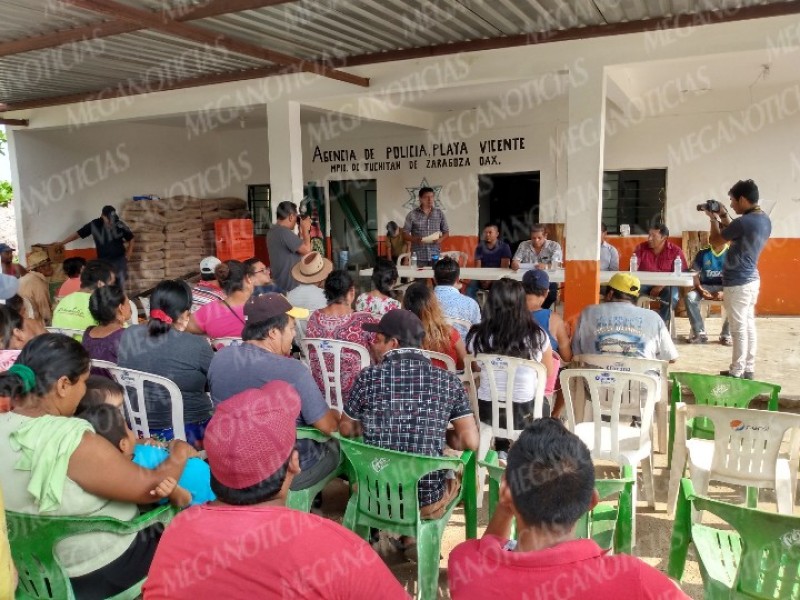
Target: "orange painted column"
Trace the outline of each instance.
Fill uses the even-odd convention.
[[[581,310],[587,306],[598,302],[600,285],[599,276],[599,262],[594,260],[567,260],[565,264],[564,303],[564,318],[574,330],[574,325]]]

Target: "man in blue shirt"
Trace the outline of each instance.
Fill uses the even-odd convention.
[[[703,318],[700,312],[700,300],[723,300],[722,271],[729,247],[728,243],[721,246],[709,245],[700,250],[695,257],[692,267],[696,273],[694,277],[694,289],[689,292],[685,299],[686,308],[691,327],[691,334],[687,341],[691,343],[706,343],[708,339],[705,329]],[[719,343],[731,347],[732,341],[730,334],[729,322],[726,316],[723,324]]]
[[[733,344],[732,360],[729,369],[720,373],[732,377],[753,379],[757,344],[755,320],[755,308],[761,283],[756,264],[771,233],[771,221],[758,204],[760,192],[753,180],[739,180],[728,192],[731,208],[740,218],[732,221],[725,207],[720,207],[720,213],[704,211],[711,220],[709,242],[716,246],[730,241],[730,246],[722,272],[724,306],[728,316]]]
[[[492,223],[488,223],[483,230],[483,241],[479,243],[476,248],[474,257],[476,268],[509,268],[511,260],[512,254],[509,244],[500,239],[500,234],[498,226]],[[488,289],[492,286],[490,281],[483,281],[473,280],[469,285],[466,294],[472,298],[476,298],[478,289]]]
[[[446,317],[468,322],[473,325],[480,323],[481,318],[480,307],[474,299],[460,293],[459,288],[460,267],[456,261],[448,256],[436,262],[433,269],[435,285],[434,292]],[[462,339],[466,339],[468,328],[461,324],[454,324]]]

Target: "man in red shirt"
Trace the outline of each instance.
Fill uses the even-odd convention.
[[[228,599],[249,598],[379,599],[384,600],[404,599],[408,596],[381,559],[366,542],[333,521],[285,507],[285,499],[294,476],[300,472],[295,425],[300,409],[300,398],[292,385],[282,381],[273,381],[258,389],[249,389],[234,396],[219,405],[206,430],[204,444],[211,470],[211,486],[218,500],[186,509],[172,521],[161,538],[144,589],[144,599],[196,600],[200,598]]]
[[[536,421],[523,432],[510,450],[505,477],[501,484],[499,504],[481,540],[467,540],[452,551],[449,558],[448,575],[451,598],[455,600],[492,598],[517,599],[543,599],[641,600],[652,599],[667,600],[688,598],[668,577],[639,559],[628,555],[609,555],[590,539],[575,539],[574,534],[575,524],[583,514],[599,502],[595,486],[595,473],[589,450],[584,443],[557,420],[547,418]],[[516,517],[518,541],[509,540],[511,524]]]
[[[637,245],[634,252],[638,260],[638,271],[670,273],[674,271],[674,262],[677,257],[681,259],[681,271],[688,271],[687,262],[681,247],[669,241],[669,228],[664,224],[655,224],[648,230],[648,240]],[[672,308],[678,303],[679,288],[672,286],[652,286],[642,285],[640,291],[640,295],[648,295],[652,298],[661,300],[659,314],[669,329]]]

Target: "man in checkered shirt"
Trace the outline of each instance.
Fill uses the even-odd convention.
[[[365,443],[388,449],[430,456],[442,456],[445,444],[456,450],[478,450],[479,435],[467,395],[457,376],[436,366],[419,350],[424,336],[423,326],[418,317],[409,311],[398,309],[386,313],[379,323],[364,323],[362,328],[376,333],[374,348],[382,363],[363,369],[352,389],[341,418],[340,433],[346,437],[355,437],[362,434]],[[458,491],[458,480],[448,478],[443,470],[422,477],[419,487],[420,514],[427,518],[439,518]],[[454,429],[447,429],[450,422]]]
[[[416,254],[419,266],[430,266],[432,262],[432,256],[440,254],[440,245],[449,234],[449,228],[443,211],[434,206],[435,191],[429,187],[421,187],[418,193],[420,205],[407,214],[402,232],[403,237],[407,242],[411,242],[411,252]]]

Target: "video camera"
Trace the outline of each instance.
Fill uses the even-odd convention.
[[[697,205],[696,207],[697,211],[708,211],[714,213],[720,213],[721,206],[719,202],[713,199],[710,199],[703,203]]]

